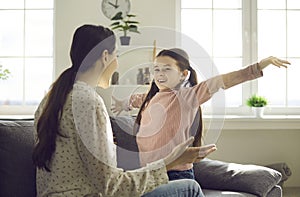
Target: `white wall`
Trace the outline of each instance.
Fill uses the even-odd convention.
[[[300,187],[300,153],[299,155],[300,145],[299,141],[300,137],[300,129],[284,130],[285,129],[276,130],[274,127],[274,130],[266,129],[268,130],[261,129],[249,130],[223,130],[217,143],[218,150],[211,155],[209,158],[224,161],[241,163],[246,164],[252,164],[265,165],[284,162],[289,166],[292,172],[292,176],[284,183],[284,186],[296,187]],[[252,128],[250,124],[248,128]]]
[[[110,26],[111,21],[102,14],[101,5],[102,0],[90,0],[86,1],[80,0],[55,0],[55,63],[55,72],[54,76],[56,79],[63,70],[71,65],[69,54],[72,36],[76,28],[81,25],[86,23],[93,24],[100,24],[106,26]],[[148,26],[159,26],[174,29],[175,27],[175,7],[174,0],[131,0],[131,11],[129,12],[136,14],[141,27]]]
[[[293,174],[284,186],[296,186],[300,187],[300,157],[299,155],[300,145],[299,141],[300,137],[300,128],[289,130],[288,127],[284,130],[260,129],[248,130],[224,130],[221,135],[217,144],[218,148],[217,152],[213,153],[212,158],[228,161],[244,163],[260,164],[264,165],[279,162],[286,162],[292,170]],[[102,14],[100,5],[102,0],[90,0],[86,1],[80,0],[55,0],[55,55],[55,79],[66,68],[71,65],[69,55],[69,51],[74,30],[79,26],[86,23],[107,25],[109,27],[110,21]],[[141,26],[159,26],[174,29],[176,23],[175,19],[176,15],[175,10],[175,0],[131,0],[132,6],[131,12],[138,15],[138,20],[141,21]],[[249,129],[253,126],[249,124]]]

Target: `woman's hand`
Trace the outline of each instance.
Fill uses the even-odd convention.
[[[114,99],[114,104],[113,102],[111,110],[114,114],[115,112],[117,117],[124,109],[123,103],[124,103],[123,101],[116,98],[117,97],[112,96],[113,101]]]
[[[171,169],[176,166],[179,165],[198,162],[212,152],[216,150],[216,146],[213,144],[205,146],[197,147],[189,147],[193,142],[195,137],[191,137],[191,138],[175,147],[171,153],[164,159],[166,166],[167,170]]]
[[[270,57],[263,59],[259,62],[259,66],[261,70],[262,70],[268,66],[268,65],[272,64],[280,68],[280,67],[284,67],[287,68],[287,66],[285,64],[291,65],[289,64],[291,63],[285,60],[282,60],[276,57],[270,56]]]
[[[213,152],[217,149],[215,144],[207,144],[209,145],[200,146],[199,154],[199,158],[202,159],[204,158],[212,152]]]

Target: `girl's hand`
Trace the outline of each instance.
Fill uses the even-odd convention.
[[[167,170],[171,169],[176,166],[179,165],[198,162],[212,152],[216,150],[216,146],[214,144],[201,147],[189,147],[193,142],[195,137],[191,137],[191,138],[175,147],[171,153],[164,159],[166,166]]]
[[[263,59],[259,62],[259,66],[261,70],[262,70],[268,66],[268,65],[272,64],[280,68],[280,67],[284,67],[287,68],[287,66],[285,64],[291,65],[289,64],[291,63],[285,60],[282,60],[276,57],[270,56],[270,57]]]
[[[114,104],[113,102],[111,110],[114,114],[115,112],[117,117],[124,109],[123,108],[123,101],[116,98],[117,97],[112,96],[113,101],[114,99]]]

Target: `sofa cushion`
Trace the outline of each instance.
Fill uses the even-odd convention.
[[[115,138],[117,145],[117,159],[118,167],[119,167],[125,170],[131,170],[139,168],[139,156],[137,144],[135,135],[133,135],[133,127],[135,120],[135,118],[130,116],[119,116],[117,117],[110,117],[112,128]]]
[[[34,141],[33,140],[33,121],[0,121],[0,172],[1,176],[0,181],[0,196],[27,197],[33,197],[36,195],[35,184],[35,169],[32,163],[31,156],[33,148]]]
[[[277,171],[266,167],[255,165],[246,165],[233,163],[229,163],[206,158],[200,162],[194,164],[195,177],[202,187],[206,189],[212,189],[232,191],[245,192],[253,194],[260,196],[266,196],[272,189],[272,188],[278,184],[281,178],[281,174]]]

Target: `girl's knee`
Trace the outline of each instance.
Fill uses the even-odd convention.
[[[173,182],[175,183],[176,181],[177,188],[181,188],[181,191],[188,194],[187,196],[196,197],[202,197],[204,196],[200,186],[197,181],[196,181],[192,179],[180,179],[182,180],[177,180]]]
[[[194,180],[190,179],[186,179],[184,180],[189,187],[191,189],[195,191],[197,191],[201,192],[201,188],[198,182]]]

